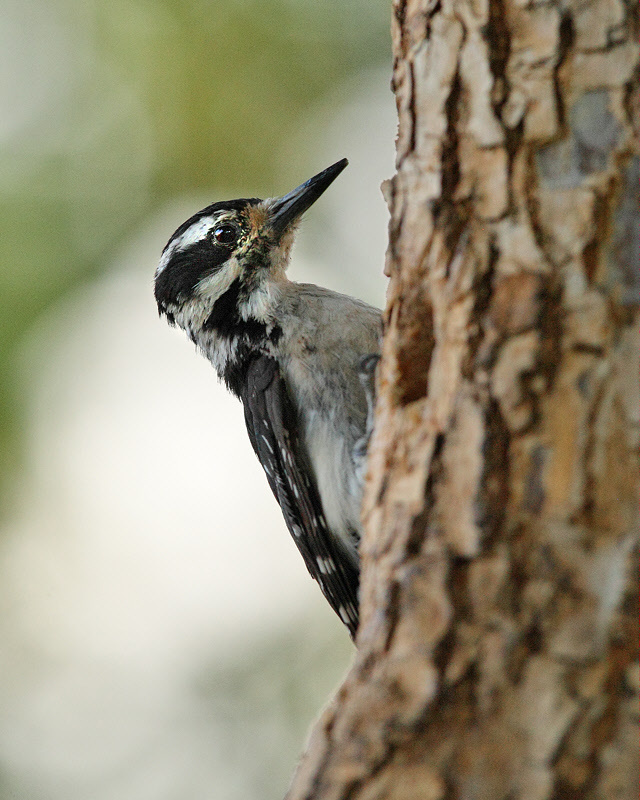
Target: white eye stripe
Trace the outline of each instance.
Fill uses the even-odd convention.
[[[175,253],[185,249],[205,238],[210,230],[216,223],[216,219],[210,216],[202,218],[193,224],[185,231],[181,235],[174,239],[166,249],[162,256],[157,269],[156,275],[160,274],[166,267]]]
[[[216,219],[210,216],[202,218],[193,224],[174,241],[175,250],[183,250],[205,238],[214,225],[218,222]]]
[[[156,274],[158,274],[164,270],[175,253],[186,249],[206,238],[212,229],[220,224],[224,223],[229,218],[226,216],[216,217],[210,215],[200,219],[195,222],[179,236],[172,241],[165,251],[161,258]]]

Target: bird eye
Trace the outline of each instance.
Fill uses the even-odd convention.
[[[237,229],[233,226],[226,223],[215,228],[213,235],[216,242],[223,245],[230,245],[235,243],[237,238]]]

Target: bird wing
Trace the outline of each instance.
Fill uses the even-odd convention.
[[[323,512],[318,492],[298,441],[295,412],[276,360],[261,354],[250,361],[241,393],[247,428],[253,448],[261,463],[273,493],[281,508],[288,528],[304,560],[310,574],[318,583],[326,599],[347,627],[353,639],[358,625],[358,598],[359,572],[329,530]]]

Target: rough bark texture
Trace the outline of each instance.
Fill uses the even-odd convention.
[[[638,794],[637,538],[638,534],[638,307],[637,6],[617,0],[430,0],[394,0],[394,85],[398,108],[397,174],[386,187],[391,216],[387,271],[390,279],[376,421],[364,509],[362,617],[355,663],[340,691],[317,725],[289,793],[290,800],[382,800],[598,798],[633,800]]]

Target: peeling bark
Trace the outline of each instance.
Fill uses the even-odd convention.
[[[393,84],[398,106],[397,175],[384,187],[391,214],[387,270],[390,280],[376,414],[363,516],[361,619],[355,662],[339,693],[316,726],[289,793],[290,800],[394,800],[456,798],[522,800],[638,797],[638,658],[637,601],[639,392],[638,387],[638,8],[618,0],[525,3],[520,0],[394,0],[392,31],[395,58]]]

